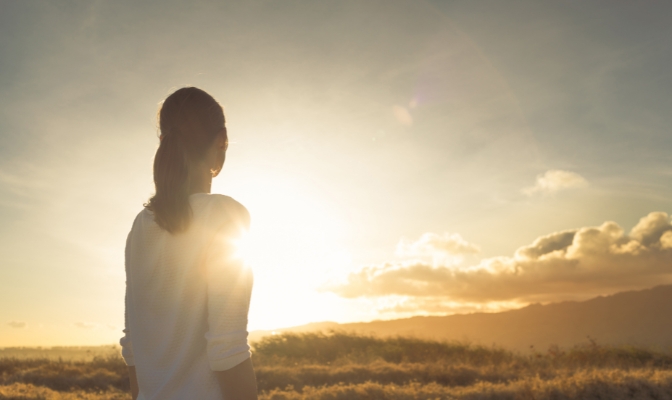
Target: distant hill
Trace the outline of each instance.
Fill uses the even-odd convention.
[[[443,340],[465,340],[484,345],[496,344],[507,348],[527,351],[531,347],[544,352],[551,344],[566,347],[588,342],[588,336],[600,344],[625,344],[663,349],[672,349],[672,284],[645,290],[623,292],[608,296],[603,296],[580,302],[564,302],[545,305],[531,305],[521,309],[497,313],[479,313],[432,317],[416,317],[386,321],[374,321],[366,323],[341,324],[330,322],[314,323],[302,326],[276,330],[275,332],[303,332],[332,329],[386,336],[400,335]],[[271,331],[255,331],[250,334],[250,340],[254,341],[272,333]]]

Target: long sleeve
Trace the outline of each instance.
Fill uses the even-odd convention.
[[[235,255],[235,244],[249,227],[249,214],[241,205],[241,212],[232,216],[228,221],[216,234],[208,250],[205,261],[207,283],[208,323],[209,329],[205,336],[207,341],[207,354],[210,368],[215,371],[228,370],[250,357],[250,348],[247,342],[248,333],[247,328],[249,307],[253,282],[252,271],[245,265],[244,261]]]
[[[121,346],[121,353],[126,365],[131,366],[135,365],[129,320],[131,301],[131,288],[129,284],[128,261],[130,234],[129,232],[126,244],[125,259],[126,281],[124,315],[124,335],[119,342]]]
[[[189,227],[183,232],[172,234],[159,226],[152,211],[145,208],[136,217],[126,242],[125,257],[126,286],[124,335],[119,341],[124,362],[129,366],[134,366],[141,397],[147,399],[178,400],[186,399],[222,400],[222,391],[215,371],[228,370],[251,357],[247,339],[247,315],[251,298],[252,275],[241,260],[236,258],[234,248],[240,236],[249,227],[249,215],[244,206],[227,196],[194,192],[189,198],[192,213]]]

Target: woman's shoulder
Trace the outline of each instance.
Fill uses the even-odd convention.
[[[233,198],[229,196],[221,194],[201,193],[196,193],[191,195],[191,200],[194,205],[200,205],[208,207],[212,207],[218,210],[230,212],[233,211],[247,213],[247,209],[239,202]]]
[[[202,211],[206,214],[208,219],[215,223],[233,219],[249,225],[250,217],[248,210],[241,203],[229,196],[220,194],[198,193],[191,195],[192,206],[194,213],[198,213]]]
[[[132,224],[132,230],[136,229],[141,225],[145,224],[154,220],[154,217],[153,212],[146,207],[143,207],[138,213],[135,217]]]

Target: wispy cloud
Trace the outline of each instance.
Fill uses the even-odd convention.
[[[87,322],[77,321],[79,322],[75,322],[74,325],[75,326],[82,329],[94,329],[98,327],[99,325],[96,323]]]
[[[35,176],[39,171],[33,166],[25,163],[20,165],[12,165],[11,168],[13,172],[8,172],[6,168],[0,168],[0,183],[7,189],[16,195],[25,196],[31,196],[35,194],[39,191],[49,187],[47,182],[39,177]],[[18,169],[22,171],[22,173],[17,173]]]
[[[410,258],[424,260],[431,260],[433,265],[452,265],[459,264],[465,256],[480,253],[480,247],[463,239],[462,236],[456,233],[445,233],[441,235],[434,233],[425,233],[417,241],[410,241],[406,239],[402,239],[398,244],[396,250],[396,256],[404,258]]]
[[[672,282],[672,223],[665,212],[653,212],[646,216],[627,234],[616,222],[606,222],[597,227],[588,227],[553,233],[539,238],[529,245],[519,248],[513,256],[487,258],[472,266],[435,266],[424,262],[390,263],[365,267],[348,275],[344,282],[328,284],[324,289],[347,298],[366,297],[405,296],[417,299],[434,304],[457,302],[475,303],[553,301],[576,296],[584,296],[643,287]]]
[[[465,240],[458,233],[445,233],[441,235],[433,233],[425,233],[416,242],[410,242],[406,239],[402,239],[397,246],[397,254],[401,256],[420,256],[442,254],[453,255],[472,254],[477,253],[481,250],[477,245],[470,243]]]
[[[9,165],[0,165],[0,207],[4,207],[18,209],[26,209],[30,208],[34,201],[45,195],[45,191],[50,189],[50,185],[44,178],[44,174],[39,175],[38,169],[27,163],[13,164]]]
[[[444,296],[427,296],[423,297],[409,296],[387,296],[374,299],[375,311],[380,314],[390,314],[398,316],[403,315],[413,315],[422,314],[429,315],[444,314],[449,311],[452,313],[497,312],[517,308],[526,304],[515,301],[470,302],[450,300]]]
[[[7,325],[13,328],[20,329],[26,328],[27,327],[27,323],[25,321],[21,321],[13,320],[7,322]]]
[[[535,185],[530,187],[525,188],[521,191],[526,195],[531,196],[537,194],[551,194],[563,190],[584,187],[588,185],[588,181],[583,177],[575,172],[560,170],[549,170],[537,177]]]

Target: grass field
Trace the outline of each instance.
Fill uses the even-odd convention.
[[[327,333],[287,334],[267,337],[255,344],[253,358],[259,386],[261,399],[354,399],[604,399],[672,399],[672,353],[629,347],[603,347],[592,341],[571,349],[549,348],[542,352],[531,349],[528,354],[515,353],[500,348],[479,346],[462,343],[442,343],[409,338],[380,338],[335,332]],[[126,368],[119,356],[108,348],[97,354],[89,349],[86,357],[71,351],[71,358],[21,357],[17,349],[12,356],[0,353],[0,399],[129,399]]]

